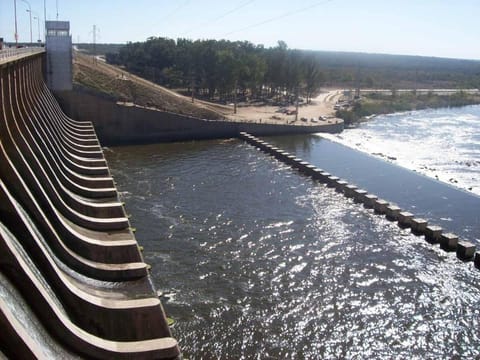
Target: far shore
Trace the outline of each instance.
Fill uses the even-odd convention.
[[[368,99],[362,107],[368,106],[367,111],[359,111],[354,105],[359,101],[349,102],[345,99],[344,89],[328,89],[323,91],[308,104],[302,103],[298,109],[298,117],[295,113],[295,106],[290,105],[286,107],[269,105],[250,105],[237,107],[237,113],[233,115],[233,105],[223,106],[231,108],[231,112],[224,112],[225,120],[244,122],[263,123],[267,124],[315,126],[327,123],[334,123],[340,120],[344,120],[346,125],[370,120],[377,115],[405,111],[410,111],[416,109],[444,107],[445,103],[444,99],[452,99],[458,94],[463,94],[471,99],[454,102],[448,101],[448,106],[459,106],[480,103],[479,89],[464,89],[460,90],[450,89],[417,89],[416,97],[412,89],[402,89],[397,91],[402,107],[391,100],[391,90],[379,89],[365,89],[361,91],[362,99]],[[383,98],[377,99],[374,107],[369,97],[373,94]],[[339,102],[350,105],[337,110]],[[360,100],[359,104],[364,104],[364,101]],[[425,96],[428,100],[422,100]],[[434,101],[431,101],[433,95]]]
[[[328,122],[333,123],[338,121],[335,115],[334,107],[337,102],[343,95],[343,90],[337,89],[324,90],[308,104],[303,103],[298,106],[298,115],[294,114],[295,110],[295,106],[285,106],[287,107],[269,105],[251,106],[241,106],[237,107],[237,113],[233,115],[233,109],[231,114],[226,115],[227,120],[242,122],[248,122],[285,125],[285,124],[294,125],[304,125],[317,126]]]

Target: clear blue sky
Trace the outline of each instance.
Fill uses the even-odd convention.
[[[151,36],[175,38],[247,40],[257,44],[272,46],[279,40],[284,40],[290,48],[368,52],[480,59],[480,0],[300,0],[296,1],[288,0],[176,0],[58,0],[59,20],[70,20],[73,42],[92,42],[92,28],[95,23],[99,30],[98,42],[124,43],[128,41],[142,41]],[[14,41],[14,21],[13,0],[0,0],[0,36],[9,41]],[[28,7],[23,0],[17,0],[17,10],[19,41],[30,41]],[[43,22],[43,0],[28,0],[34,13],[38,13]],[[56,19],[56,0],[46,0],[48,19]],[[33,19],[33,39],[38,37],[37,21]]]

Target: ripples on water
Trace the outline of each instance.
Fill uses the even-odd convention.
[[[447,254],[338,194],[333,190],[316,183],[240,141],[208,141],[177,144],[116,148],[107,153],[112,171],[124,196],[139,241],[145,248],[146,261],[153,266],[153,281],[166,294],[163,301],[168,314],[177,320],[174,331],[187,358],[256,358],[260,359],[377,358],[480,357],[479,310],[479,274],[472,265],[459,262],[453,254]]]
[[[327,135],[328,138],[359,150],[388,159],[393,159],[398,164],[409,169],[415,170],[429,176],[473,192],[480,196],[480,105],[457,108],[447,108],[416,111],[377,116],[353,129],[348,129],[338,135]]]

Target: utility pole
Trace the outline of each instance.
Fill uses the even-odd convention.
[[[238,85],[237,80],[235,80],[234,87],[234,114],[238,113],[237,112],[237,83]]]
[[[95,65],[97,61],[96,56],[96,42],[97,32],[99,31],[96,26],[97,25],[93,25],[92,36],[93,34],[93,62]]]
[[[97,33],[96,25],[93,25],[93,60],[94,58],[93,62],[96,63],[96,31]]]
[[[17,21],[17,15],[16,0],[14,0],[14,9],[15,25],[15,32],[14,34],[16,47],[18,47],[18,38]]]
[[[33,41],[32,30],[32,15],[31,6],[29,2],[25,0],[21,0],[30,8],[26,10],[29,14],[30,22],[30,43],[32,46]]]
[[[415,72],[414,87],[414,95],[416,98],[417,94],[417,90],[418,84],[417,86],[418,76],[418,69],[416,69]]]
[[[34,43],[33,42],[32,27],[32,15],[31,10],[27,10],[28,14],[29,12],[30,28],[30,44]]]
[[[56,20],[58,21],[59,16],[58,9],[58,0],[56,0]]]
[[[298,117],[299,103],[299,87],[297,84],[296,91],[296,106],[295,117],[295,121],[298,121]]]
[[[37,20],[38,32],[38,37],[37,41],[39,45],[41,43],[40,32],[40,20],[38,16],[36,16],[35,15],[34,20]]]
[[[360,67],[361,66],[357,65],[356,77],[355,82],[355,92],[354,99],[359,99],[360,97]]]
[[[194,77],[192,74],[191,79],[191,102],[194,103],[195,85]]]
[[[46,43],[46,20],[47,22],[46,13],[46,0],[44,0],[44,40]]]

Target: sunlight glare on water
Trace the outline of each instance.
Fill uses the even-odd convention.
[[[177,320],[173,330],[187,358],[259,358],[297,359],[342,358],[386,358],[471,357],[480,356],[479,315],[480,275],[471,264],[459,262],[452,253],[448,254],[347,199],[332,190],[305,177],[242,142],[234,140],[114,148],[106,155],[135,225],[139,243],[145,247],[146,262],[151,263],[154,283],[165,294],[163,300],[167,313]]]

